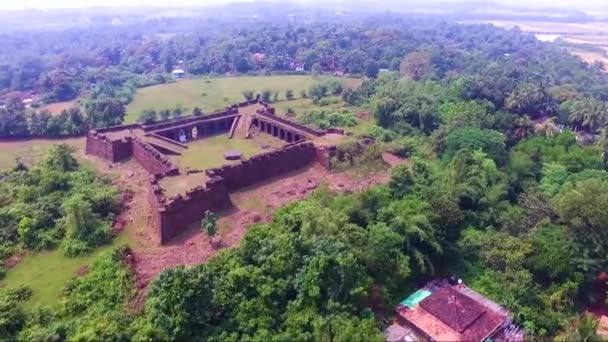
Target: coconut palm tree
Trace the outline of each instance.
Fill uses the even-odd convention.
[[[596,331],[598,324],[597,319],[590,314],[586,313],[566,323],[562,332],[556,336],[555,341],[561,342],[574,341],[582,341],[589,342],[602,341],[603,339],[597,335]]]
[[[597,100],[593,98],[579,98],[579,99],[567,101],[561,107],[569,113],[569,119],[575,131],[583,129],[589,133],[595,133],[597,129],[604,125],[606,119],[608,107],[605,102]]]
[[[534,122],[526,115],[516,119],[515,123],[515,127],[513,133],[514,137],[518,140],[521,140],[531,135],[534,131]]]
[[[555,120],[555,118],[549,118],[543,122],[538,124],[534,126],[534,132],[536,135],[551,138],[556,136],[560,132],[560,128],[556,125]]]

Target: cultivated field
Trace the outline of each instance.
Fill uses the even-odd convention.
[[[273,91],[279,91],[279,100],[285,100],[285,90],[289,89],[293,90],[295,98],[300,97],[300,90],[306,90],[318,80],[310,76],[300,75],[290,75],[288,76],[252,76],[234,77],[202,78],[182,80],[174,83],[166,84],[139,89],[133,101],[128,105],[126,123],[132,123],[136,121],[140,113],[146,109],[160,110],[180,106],[189,113],[196,105],[206,112],[220,110],[227,106],[244,100],[242,92],[248,90],[258,93],[266,89]],[[336,78],[349,88],[360,84],[361,80],[350,78]]]

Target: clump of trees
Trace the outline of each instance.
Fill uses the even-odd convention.
[[[51,150],[45,160],[38,165],[29,168],[20,163],[0,181],[1,196],[0,201],[0,258],[4,259],[21,248],[36,250],[61,247],[65,254],[72,256],[85,253],[97,246],[108,242],[111,238],[111,223],[119,208],[119,192],[107,179],[98,177],[92,170],[81,167],[73,155],[75,150],[67,145],[58,145]]]

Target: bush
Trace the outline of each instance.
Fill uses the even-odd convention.
[[[262,101],[266,102],[270,102],[272,94],[272,91],[268,89],[266,89],[262,91],[261,96]]]
[[[250,101],[254,99],[255,98],[254,91],[250,90],[246,90],[242,92],[242,94],[246,101]]]
[[[311,125],[318,128],[322,129],[326,129],[332,127],[351,127],[356,125],[357,121],[353,114],[348,111],[337,112],[317,111],[314,111],[298,116],[297,119],[300,122],[307,125]]]
[[[288,88],[285,92],[285,98],[288,100],[292,100],[294,99],[294,95],[293,90],[289,89]]]
[[[137,121],[137,122],[145,124],[148,124],[154,122],[158,120],[158,116],[156,111],[152,109],[146,109],[141,112]]]

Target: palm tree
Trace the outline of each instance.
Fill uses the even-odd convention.
[[[390,228],[400,235],[404,237],[404,250],[416,263],[421,271],[433,274],[435,270],[432,260],[433,255],[443,254],[443,249],[437,238],[437,233],[425,212],[428,208],[422,202],[415,199],[406,199],[393,203],[383,215]]]
[[[543,122],[536,125],[535,125],[534,129],[534,133],[537,135],[546,137],[551,138],[555,137],[560,131],[559,127],[557,126],[555,122],[555,118],[549,118]]]
[[[587,313],[573,319],[566,323],[563,331],[556,336],[555,341],[561,342],[574,341],[585,341],[594,342],[603,340],[596,332],[598,325],[597,319],[590,314]]]
[[[521,140],[531,135],[534,131],[534,122],[526,115],[516,119],[515,124],[515,128],[513,132],[514,137],[518,140]]]
[[[569,113],[569,120],[572,124],[575,131],[582,129],[586,130],[589,133],[593,133],[606,122],[606,112],[608,107],[605,102],[597,100],[593,98],[583,98],[575,100],[564,103],[566,109]]]

